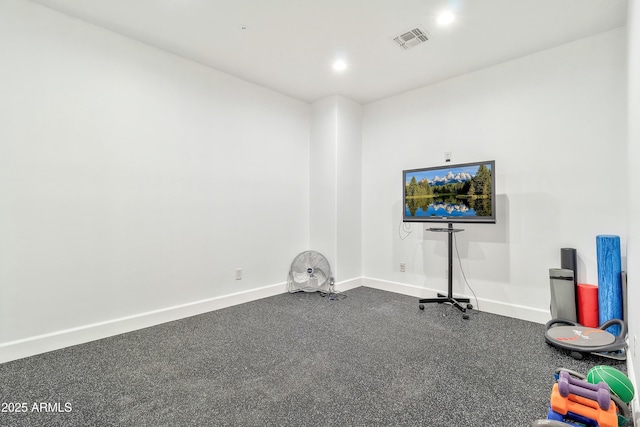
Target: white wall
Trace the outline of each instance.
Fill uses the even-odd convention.
[[[349,287],[362,276],[361,223],[361,182],[362,106],[348,99],[338,96],[331,96],[314,103],[311,108],[310,189],[311,198],[310,205],[310,248],[322,253],[328,258],[337,282]]]
[[[364,106],[363,144],[363,269],[367,284],[426,296],[446,289],[447,246],[445,233],[428,233],[422,225],[414,224],[408,233],[401,229],[402,170],[444,164],[444,151],[453,151],[453,163],[496,159],[497,225],[464,224],[465,231],[456,235],[458,248],[466,276],[480,300],[480,309],[541,322],[548,320],[549,294],[548,267],[559,267],[561,247],[577,247],[579,262],[579,281],[586,283],[597,283],[595,236],[604,232],[622,236],[623,254],[626,250],[627,190],[626,178],[625,29],[617,29]],[[470,294],[464,287],[457,264],[453,293]],[[399,262],[407,263],[407,273],[399,272]]]
[[[337,107],[336,97],[329,97],[311,104],[310,149],[309,164],[310,186],[310,241],[309,249],[320,252],[326,257],[333,269],[336,269],[337,251],[337,151],[336,133]]]
[[[625,226],[629,218],[632,242],[638,233],[625,197],[634,190],[621,179],[610,185],[603,177],[624,176],[637,154],[637,130],[630,125],[629,143],[625,144],[625,30],[612,31],[364,106],[336,95],[311,106],[27,2],[3,0],[0,4],[0,118],[0,361],[7,360],[10,348],[31,342],[27,352],[33,353],[208,310],[232,294],[235,301],[281,291],[292,256],[311,247],[328,255],[339,281],[357,282],[363,274],[367,285],[424,296],[446,289],[446,236],[428,232],[415,223],[407,233],[401,226],[401,170],[442,164],[444,151],[452,151],[454,163],[487,159],[497,160],[498,224],[468,226],[456,236],[465,273],[480,299],[481,309],[542,322],[548,317],[548,268],[558,266],[560,247],[578,248],[580,281],[596,284],[595,234],[618,233],[630,261],[637,257],[631,244],[627,252]],[[628,114],[638,116],[637,81]],[[456,265],[456,293],[467,293]],[[244,268],[244,280],[234,281],[236,267]],[[638,70],[637,54],[629,66],[630,76]],[[586,175],[577,185],[567,183],[575,175]],[[638,297],[630,274],[630,299]],[[90,332],[64,340],[84,327]],[[629,41],[638,45],[637,33],[629,32]],[[399,262],[407,263],[407,273],[399,273]],[[630,327],[638,331],[636,317]],[[638,174],[630,167],[629,179]]]
[[[637,309],[640,298],[640,285],[639,274],[635,270],[640,264],[640,223],[638,212],[640,212],[640,200],[638,196],[640,177],[640,169],[637,164],[640,159],[640,123],[638,119],[640,115],[640,5],[637,0],[630,0],[629,5],[627,28],[628,32],[628,115],[628,151],[627,155],[628,167],[628,239],[627,254],[629,311],[628,316],[630,344],[630,355],[628,362],[634,375],[634,381],[636,388],[636,396],[634,410],[637,426],[640,419],[640,406],[638,402],[638,386],[640,382],[640,358],[637,337],[640,333],[640,314]]]
[[[309,105],[30,3],[17,0],[0,1],[0,122],[0,352],[31,338],[93,325],[273,285],[283,291],[289,264],[295,255],[309,246]],[[236,267],[244,268],[244,280],[233,280]]]
[[[343,97],[338,97],[337,102],[338,111],[337,122],[337,177],[338,181],[337,196],[338,209],[337,226],[337,245],[338,249],[337,270],[339,280],[350,280],[362,277],[362,243],[361,220],[362,176],[362,105]]]

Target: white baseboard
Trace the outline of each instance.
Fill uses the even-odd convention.
[[[255,289],[193,302],[102,322],[77,327],[0,344],[0,363],[6,362],[100,339],[220,309],[284,293],[286,292],[286,282]],[[336,290],[345,291],[363,286],[421,298],[435,297],[438,291],[418,286],[366,277],[358,277],[336,283]],[[545,324],[550,318],[547,311],[489,300],[479,299],[482,311]]]
[[[59,331],[0,344],[0,363],[6,362],[100,339],[200,314],[280,294],[286,293],[286,283],[280,283],[259,288],[184,304],[111,320]]]
[[[286,293],[286,283],[280,283],[259,288],[166,308],[103,322],[78,327],[0,344],[0,364],[11,361],[132,331],[256,300],[280,294]],[[439,291],[419,286],[365,277],[358,277],[336,283],[336,289],[341,292],[363,286],[420,298],[435,297]],[[548,311],[484,299],[480,299],[482,311],[505,316],[545,324],[550,318]],[[630,404],[636,425],[640,425],[640,398],[636,395]],[[627,360],[628,375],[637,391],[639,386],[635,382],[635,369],[631,356]]]
[[[165,308],[111,320],[77,327],[0,344],[0,363],[11,361],[96,340],[161,324],[252,301],[280,294],[286,293],[286,282],[259,288]],[[336,289],[341,292],[361,286],[362,278],[355,278],[336,283]]]
[[[336,283],[335,287],[337,291],[342,292],[340,291],[345,291],[356,288],[362,286],[362,277],[357,277],[359,278],[354,278],[344,281]]]
[[[543,310],[486,299],[478,298],[481,311],[529,321],[537,323],[544,324],[551,319],[550,314],[547,310]],[[362,281],[363,286],[402,294],[419,298],[429,298],[436,297],[440,291],[419,286],[371,278],[363,276]],[[474,301],[474,296],[464,295],[459,296],[470,298]]]

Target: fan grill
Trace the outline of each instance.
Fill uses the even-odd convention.
[[[293,261],[289,272],[287,288],[289,292],[297,292],[301,291],[308,292],[329,292],[333,282],[332,275],[329,263],[326,258],[321,253],[314,251],[305,251],[296,256]]]

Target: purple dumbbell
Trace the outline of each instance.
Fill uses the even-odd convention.
[[[611,402],[609,386],[605,382],[600,382],[597,384],[592,384],[586,381],[575,378],[565,371],[561,371],[559,375],[558,384],[558,390],[561,396],[566,397],[570,394],[581,396],[596,401],[601,409],[608,410]]]

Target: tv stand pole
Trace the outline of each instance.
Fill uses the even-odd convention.
[[[469,298],[453,298],[453,233],[464,231],[464,229],[454,229],[452,223],[449,223],[447,228],[429,228],[428,231],[437,232],[448,232],[448,293],[445,295],[438,293],[436,298],[419,299],[419,306],[420,310],[424,310],[424,303],[449,303],[459,309],[463,314],[463,319],[469,319],[469,315],[466,313],[467,309],[473,308]],[[463,307],[462,302],[467,305]]]

